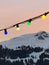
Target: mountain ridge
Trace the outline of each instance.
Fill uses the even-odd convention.
[[[0,47],[0,65],[3,65],[1,64],[6,65],[49,65],[49,34],[47,32],[43,31],[37,33],[31,34],[21,35],[23,36],[13,38],[7,41],[1,42]],[[40,37],[40,38],[39,39],[39,37]],[[42,37],[43,37],[43,38],[42,39]],[[2,52],[2,53],[1,54],[1,52]]]
[[[15,48],[17,46],[25,45],[28,46],[29,45],[34,47],[34,46],[39,46],[40,44],[42,47],[45,44],[45,46],[47,46],[46,43],[48,44],[49,41],[49,34],[47,32],[44,31],[44,33],[43,33],[43,31],[41,31],[37,33],[34,33],[34,34],[26,34],[26,35],[23,35],[19,37],[16,37],[9,40],[8,41],[0,42],[0,45],[3,45],[4,48],[6,45],[8,48],[13,48],[14,47]],[[42,36],[44,38],[42,39],[41,38],[39,39],[40,36]],[[44,37],[42,34],[43,34],[48,37]],[[38,34],[38,37],[37,34]],[[41,45],[42,42],[42,45]],[[48,34],[46,35],[46,34]],[[42,33],[42,34],[41,33]],[[12,46],[11,46],[12,45]]]

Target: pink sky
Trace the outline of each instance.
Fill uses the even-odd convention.
[[[25,20],[31,18],[35,16],[37,16],[46,12],[49,11],[49,5],[48,7],[49,3],[49,0],[0,0],[0,29],[7,27],[14,24]],[[38,19],[34,21],[33,20],[31,25],[29,28],[26,24],[20,25],[20,29],[21,28],[18,32],[16,29],[17,28],[9,29],[8,32],[9,33],[6,37],[3,32],[4,31],[0,32],[0,42],[3,41],[7,40],[11,38],[16,37],[21,35],[34,33],[40,31],[44,30],[45,31],[49,32],[49,15],[46,16],[48,17],[44,20],[42,19]]]

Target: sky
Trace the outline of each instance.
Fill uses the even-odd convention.
[[[48,11],[49,13],[49,5],[48,7],[49,3],[49,0],[0,0],[0,29],[5,28],[12,25],[22,21],[27,20],[27,19],[32,18],[39,15],[44,13]],[[49,32],[49,16],[48,14],[45,20],[42,19],[42,18],[32,21],[31,25],[29,28],[26,24],[20,25],[20,30],[18,31],[17,32],[16,27],[12,28],[13,29],[8,29],[8,35],[5,36],[4,33],[4,31],[1,31],[0,34],[0,42],[3,41],[8,40],[12,38],[20,36],[26,34],[31,34],[41,31],[45,30],[43,31]]]

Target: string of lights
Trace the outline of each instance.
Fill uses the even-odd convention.
[[[12,28],[16,26],[17,30],[21,29],[19,27],[20,24],[24,24],[25,23],[29,26],[30,26],[32,21],[37,19],[40,18],[45,19],[47,15],[48,13],[49,15],[49,12],[45,12],[45,13],[35,17],[28,19],[24,21],[18,23],[6,28],[2,29],[0,29],[0,31],[3,31],[4,29],[4,34],[7,35],[8,34],[7,29],[8,29]]]

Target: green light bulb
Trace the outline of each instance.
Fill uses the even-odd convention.
[[[32,22],[28,21],[25,23],[29,26],[32,24],[30,23]]]

